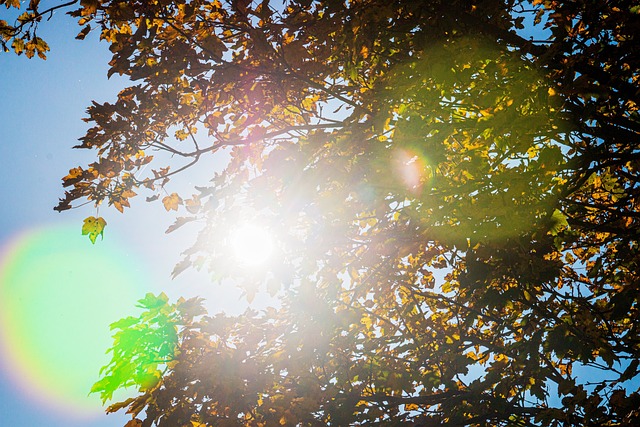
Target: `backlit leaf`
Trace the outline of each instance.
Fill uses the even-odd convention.
[[[82,230],[82,235],[88,235],[93,245],[94,245],[98,235],[103,237],[104,229],[107,223],[102,217],[95,218],[97,217],[90,216],[85,219],[83,223]]]
[[[175,210],[177,211],[179,204],[180,206],[183,202],[179,195],[176,193],[172,193],[171,195],[167,196],[162,199],[162,202],[164,206],[167,211],[171,210]]]

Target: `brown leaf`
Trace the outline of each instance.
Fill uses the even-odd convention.
[[[84,39],[89,32],[91,31],[91,27],[90,25],[86,25],[77,35],[75,38],[79,40],[84,40]]]

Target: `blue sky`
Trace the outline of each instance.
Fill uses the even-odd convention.
[[[0,156],[2,163],[0,170],[0,183],[3,202],[0,206],[0,244],[4,249],[2,253],[6,258],[11,243],[28,231],[65,228],[70,236],[74,226],[79,232],[83,217],[93,214],[92,210],[77,210],[59,214],[52,210],[62,192],[60,177],[70,168],[89,159],[88,153],[73,152],[70,148],[86,127],[81,118],[91,99],[110,99],[123,82],[106,80],[107,47],[88,40],[84,43],[74,40],[77,24],[65,17],[42,25],[42,35],[51,45],[52,51],[48,60],[29,59],[9,54],[0,53],[0,106],[3,113],[0,119]],[[0,369],[0,420],[3,425],[22,426],[44,425],[53,427],[62,426],[106,426],[123,425],[126,418],[116,415],[104,416],[95,411],[92,417],[80,416],[67,408],[59,408],[49,395],[55,392],[43,384],[46,391],[37,391],[38,385],[26,381],[23,375],[16,373],[17,368],[3,351]],[[123,223],[116,220],[109,223],[106,232],[109,239],[118,234],[122,240],[121,245],[128,248],[135,246],[122,231]],[[85,249],[92,250],[90,243]]]
[[[31,291],[18,290],[19,296],[11,293],[10,284],[0,282],[0,298],[5,287],[5,302],[0,301],[0,310],[5,309],[4,338],[0,327],[0,348],[0,424],[16,427],[41,425],[51,427],[95,427],[123,425],[129,417],[122,414],[105,416],[97,404],[97,397],[85,398],[85,392],[67,391],[77,375],[89,375],[108,359],[104,354],[110,342],[108,324],[123,316],[137,313],[133,303],[147,292],[166,291],[171,297],[201,295],[212,301],[211,310],[219,310],[235,304],[238,295],[224,289],[212,287],[204,274],[188,273],[171,282],[170,272],[191,239],[190,232],[165,235],[164,230],[173,222],[175,215],[165,212],[160,203],[148,204],[140,197],[123,216],[114,209],[102,208],[99,214],[107,219],[104,240],[92,245],[80,232],[83,218],[97,213],[91,206],[59,213],[52,210],[63,193],[61,178],[73,167],[91,162],[95,153],[71,149],[87,128],[82,119],[91,100],[112,101],[127,81],[114,75],[110,81],[106,76],[110,55],[106,43],[98,43],[95,33],[82,42],[74,39],[80,27],[69,17],[59,15],[42,24],[38,34],[50,44],[51,50],[47,61],[0,53],[0,195],[0,274],[18,263],[20,245],[25,246],[30,235],[31,258],[26,259],[27,269],[40,270],[46,265],[44,255],[37,258],[36,250],[48,253],[46,260],[56,263],[53,270],[31,272],[36,278]],[[96,368],[79,367],[74,360],[82,351],[103,359],[90,361]],[[15,309],[11,298],[20,299],[21,309]],[[96,340],[92,348],[87,348],[87,337]],[[53,305],[49,303],[52,298],[61,300]]]

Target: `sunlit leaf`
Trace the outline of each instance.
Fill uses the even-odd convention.
[[[562,230],[568,226],[568,223],[565,215],[559,210],[555,209],[551,217],[551,226],[549,231],[551,235],[555,236]]]
[[[182,204],[183,202],[180,196],[176,193],[172,193],[171,195],[167,196],[162,199],[162,202],[164,206],[167,211],[172,210],[178,210],[178,206]]]
[[[92,243],[94,245],[98,235],[103,237],[104,229],[107,223],[102,217],[95,218],[97,217],[90,216],[85,219],[84,220],[82,228],[82,235],[88,235]]]

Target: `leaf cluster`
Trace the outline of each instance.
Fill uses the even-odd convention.
[[[56,209],[62,211],[83,200],[112,205],[121,212],[141,190],[181,215],[167,233],[197,219],[203,228],[173,273],[192,267],[209,271],[215,281],[240,285],[249,301],[262,290],[279,299],[279,308],[237,317],[206,316],[198,301],[144,305],[147,314],[115,324],[114,358],[94,390],[107,399],[121,386],[137,386],[140,396],[111,407],[146,414],[140,425],[392,425],[633,426],[639,422],[637,381],[639,353],[638,260],[640,154],[638,9],[633,2],[543,1],[306,1],[268,2],[183,0],[126,3],[84,0],[74,13],[86,32],[96,29],[113,54],[109,74],[127,75],[133,82],[110,103],[94,102],[88,111],[91,126],[78,147],[97,151],[96,162],[72,169],[62,180],[67,192]],[[231,259],[228,234],[239,220],[260,223],[277,238],[277,250],[270,264],[250,271]],[[213,154],[229,156],[227,166],[189,196],[172,191],[171,180]],[[546,30],[545,40],[529,40],[521,34],[526,17]]]
[[[160,383],[163,373],[161,369],[166,369],[174,364],[177,356],[176,349],[178,345],[178,326],[179,318],[178,305],[168,303],[168,298],[163,292],[157,296],[149,293],[144,298],[140,300],[137,306],[145,310],[137,317],[129,316],[111,324],[110,329],[114,332],[113,336],[114,340],[113,345],[107,352],[112,354],[112,360],[100,370],[101,379],[92,386],[91,393],[99,393],[104,403],[112,398],[114,392],[122,388],[135,387],[138,392],[144,393],[154,389]],[[129,399],[126,404],[113,406],[110,410],[127,406],[134,400]],[[134,416],[142,409],[144,405],[135,410]]]

